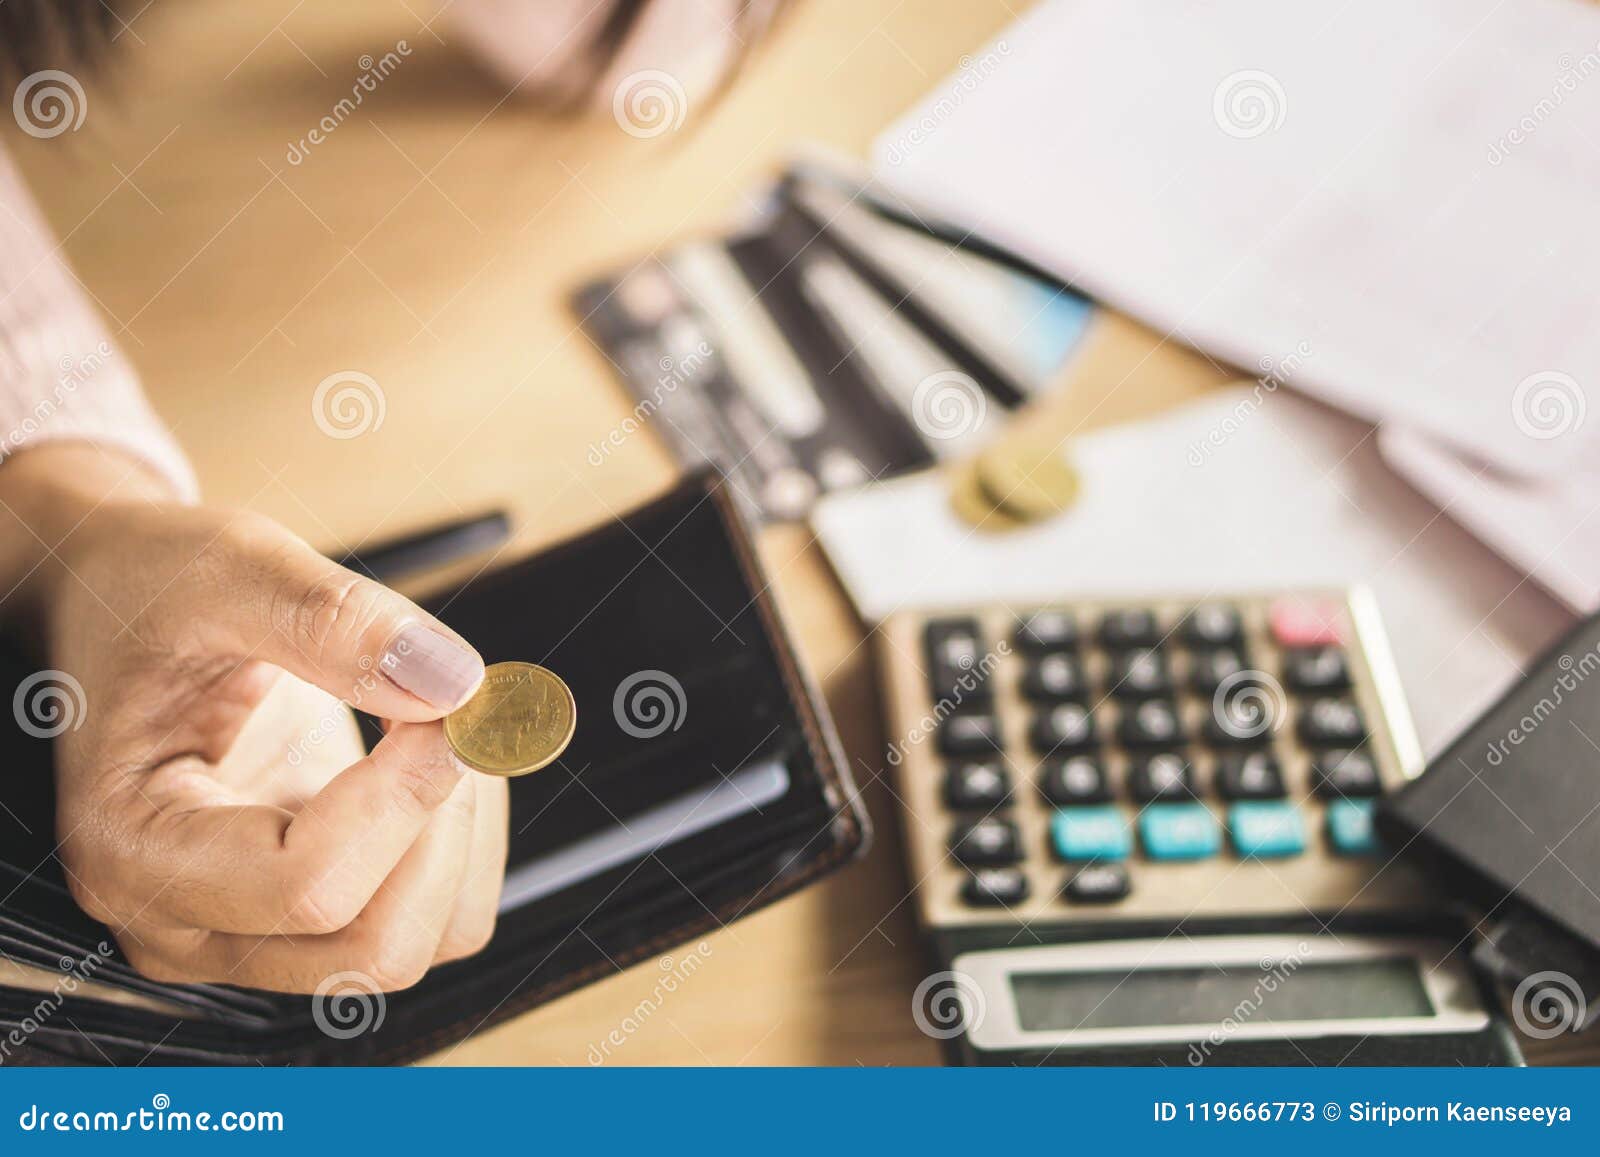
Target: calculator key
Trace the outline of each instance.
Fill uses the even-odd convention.
[[[957,825],[952,834],[950,842],[952,855],[961,863],[970,867],[1014,864],[1022,859],[1020,839],[1016,826],[1010,821],[993,817],[984,817],[971,822]]]
[[[1198,649],[1235,646],[1242,638],[1243,626],[1238,609],[1224,603],[1207,603],[1196,607],[1185,617],[1180,633],[1183,640],[1191,647]]]
[[[971,810],[988,811],[1005,806],[1011,797],[1011,780],[1008,772],[996,759],[952,764],[947,771],[944,786],[945,805],[954,810]]]
[[[1053,758],[1041,762],[1039,780],[1040,792],[1048,802],[1058,807],[1108,802],[1111,797],[1110,787],[1102,761],[1094,755],[1073,755]]]
[[[1367,798],[1381,794],[1382,786],[1378,768],[1370,754],[1363,750],[1348,750],[1338,749],[1321,752],[1313,758],[1311,767],[1313,788],[1319,796],[1330,799],[1353,798]]]
[[[1205,805],[1198,803],[1154,804],[1144,810],[1139,816],[1140,838],[1146,856],[1155,860],[1189,860],[1206,858],[1217,854],[1221,847],[1221,832],[1215,817]]]
[[[1193,770],[1188,760],[1180,754],[1172,752],[1162,752],[1131,759],[1128,774],[1128,789],[1134,800],[1143,803],[1158,801],[1191,800],[1196,796]]]
[[[1369,799],[1340,799],[1329,803],[1326,810],[1328,839],[1333,850],[1340,855],[1361,856],[1377,854],[1379,847],[1373,823],[1374,800]]]
[[[1138,647],[1154,647],[1161,641],[1162,633],[1155,613],[1147,609],[1137,608],[1108,611],[1101,619],[1097,634],[1101,645],[1110,650],[1121,650]]]
[[[1208,741],[1218,748],[1269,744],[1288,711],[1288,702],[1282,690],[1271,677],[1259,672],[1248,671],[1223,683],[1212,693],[1205,719],[1205,734]]]
[[[1070,876],[1064,890],[1068,900],[1080,903],[1110,903],[1123,899],[1129,894],[1131,886],[1128,871],[1124,865],[1117,863],[1093,863],[1079,869]]]
[[[1027,877],[1021,870],[1014,867],[991,867],[974,870],[963,883],[961,895],[964,902],[971,907],[1004,907],[1014,905],[1026,899],[1030,891]]]
[[[1299,692],[1323,692],[1340,691],[1350,686],[1350,679],[1344,651],[1336,647],[1324,646],[1285,650],[1283,658],[1284,679],[1287,686]]]
[[[990,755],[1003,749],[997,718],[992,715],[981,713],[956,713],[946,717],[939,726],[938,747],[942,754],[950,756],[975,755]]]
[[[1295,804],[1284,801],[1235,803],[1229,810],[1227,822],[1230,838],[1235,850],[1240,857],[1279,858],[1299,855],[1305,850],[1306,838],[1302,812]]]
[[[1192,656],[1190,678],[1191,686],[1200,693],[1210,695],[1226,680],[1236,676],[1247,669],[1244,651],[1233,647],[1222,647],[1197,653]]]
[[[1293,598],[1276,600],[1269,608],[1268,615],[1270,629],[1276,642],[1282,647],[1304,647],[1342,643],[1343,608],[1340,604],[1331,600]]]
[[[1055,856],[1070,862],[1080,862],[1125,859],[1131,852],[1132,842],[1126,815],[1114,805],[1092,807],[1076,807],[1058,810],[1051,819],[1051,841]]]
[[[1079,642],[1078,622],[1072,613],[1064,610],[1040,610],[1026,616],[1019,621],[1015,634],[1015,642],[1021,650],[1031,653],[1052,652],[1074,648]]]
[[[1078,750],[1094,746],[1098,741],[1098,734],[1093,714],[1085,705],[1074,703],[1065,703],[1039,712],[1035,717],[1030,733],[1030,739],[1035,749],[1046,755],[1062,750]]]
[[[1127,747],[1169,747],[1183,744],[1188,739],[1186,729],[1176,703],[1168,699],[1149,699],[1123,707],[1118,727],[1118,740]]]
[[[1275,757],[1263,750],[1244,753],[1228,753],[1219,758],[1216,777],[1216,791],[1225,800],[1255,800],[1280,799],[1285,796],[1286,790],[1279,763]]]
[[[1172,680],[1165,657],[1161,651],[1153,648],[1140,648],[1116,655],[1111,662],[1107,678],[1107,690],[1118,698],[1133,699],[1168,694],[1172,688]]]
[[[936,700],[955,699],[959,702],[983,702],[992,696],[987,677],[990,665],[983,662],[984,645],[980,626],[974,617],[935,619],[925,627],[924,639],[927,656],[930,692]]]
[[[1083,699],[1087,689],[1082,661],[1075,655],[1070,653],[1048,653],[1029,660],[1021,684],[1024,695],[1036,701]]]
[[[1301,738],[1310,746],[1351,746],[1363,742],[1367,737],[1366,725],[1358,708],[1350,700],[1335,698],[1317,698],[1309,701],[1302,707],[1299,724]]]

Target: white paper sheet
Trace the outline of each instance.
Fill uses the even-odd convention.
[[[1569,0],[1349,0],[1333,5],[1246,0],[1181,5],[1159,0],[1054,0],[1027,14],[879,138],[875,170],[893,190],[1073,280],[1091,294],[1213,354],[1247,367],[1310,347],[1292,384],[1369,419],[1411,425],[1514,474],[1557,478],[1600,455],[1600,215],[1600,6]],[[1553,379],[1567,395],[1564,408],[1532,405]],[[1554,439],[1538,423],[1554,420],[1572,428]]]
[[[929,473],[829,497],[813,513],[813,525],[864,619],[875,622],[902,607],[994,602],[1017,605],[1073,595],[1209,594],[1360,582],[1373,587],[1386,622],[1421,741],[1430,755],[1485,707],[1533,653],[1571,621],[1561,607],[1383,467],[1371,427],[1281,391],[1260,401],[1251,390],[1225,392],[1152,420],[1086,435],[1071,444],[1083,491],[1071,512],[1033,529],[998,536],[975,532],[951,513],[945,479]]]

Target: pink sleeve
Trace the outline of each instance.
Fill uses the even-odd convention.
[[[145,400],[133,367],[114,343],[67,266],[11,159],[0,149],[0,462],[20,449],[53,440],[89,441],[130,453],[166,478],[186,502],[199,496],[195,476],[181,450]]]

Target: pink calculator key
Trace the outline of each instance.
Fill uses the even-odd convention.
[[[1343,607],[1335,600],[1294,598],[1276,600],[1269,609],[1269,621],[1273,636],[1281,646],[1296,647],[1338,644],[1343,643]]]

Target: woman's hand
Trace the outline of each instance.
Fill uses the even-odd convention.
[[[334,972],[359,970],[385,990],[410,986],[434,963],[469,955],[484,946],[494,926],[506,854],[508,813],[505,781],[468,772],[452,758],[437,720],[471,696],[482,676],[482,661],[468,645],[405,598],[331,563],[277,524],[260,516],[177,505],[132,462],[84,445],[29,449],[0,467],[0,508],[27,528],[32,547],[0,553],[0,580],[13,588],[2,609],[38,632],[49,663],[82,685],[82,719],[57,739],[58,847],[74,895],[87,912],[110,926],[133,966],[155,979],[310,992]],[[385,740],[364,756],[346,702],[390,722]]]

